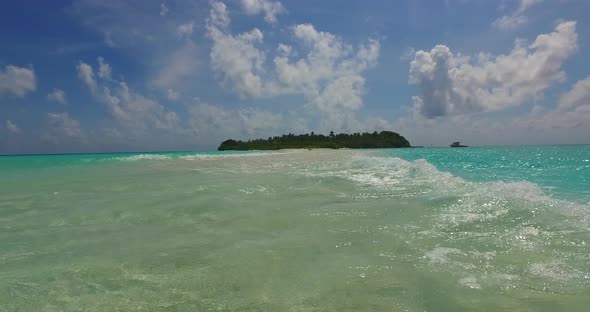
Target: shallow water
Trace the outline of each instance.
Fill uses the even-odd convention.
[[[0,157],[0,311],[517,311],[585,311],[590,301],[590,211],[589,202],[590,154],[589,146],[512,148],[301,151],[262,153],[193,153],[26,156]],[[539,161],[533,164],[547,169],[535,171],[525,164],[530,157]]]

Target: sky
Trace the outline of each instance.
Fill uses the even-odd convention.
[[[0,154],[197,150],[213,150],[225,139],[250,139],[292,133],[356,132],[390,130],[404,135],[413,145],[446,146],[455,140],[471,145],[590,144],[590,19],[584,14],[590,11],[590,0],[384,0],[362,1],[340,0],[190,0],[101,0],[43,1],[23,0],[3,2],[0,18]]]

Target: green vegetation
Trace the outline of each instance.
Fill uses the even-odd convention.
[[[391,148],[410,147],[410,143],[402,136],[395,132],[387,131],[369,133],[337,134],[336,136],[332,130],[329,136],[314,133],[298,135],[291,134],[272,137],[265,139],[248,140],[247,142],[233,140],[231,139],[222,142],[218,149],[219,151],[228,150],[272,150],[285,149],[308,148]]]

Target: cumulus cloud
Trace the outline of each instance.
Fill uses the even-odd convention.
[[[14,123],[7,119],[5,125],[8,131],[14,134],[17,134],[21,132],[21,129]]]
[[[506,118],[506,120],[495,121],[497,126],[505,128],[528,132],[529,137],[542,137],[537,134],[542,133],[545,135],[560,136],[560,139],[552,139],[553,142],[561,144],[574,144],[587,143],[587,135],[590,131],[590,92],[581,89],[585,82],[585,79],[575,84],[572,89],[563,94],[558,106],[554,108],[550,108],[535,106],[530,113],[523,116],[515,116]],[[547,143],[547,139],[540,138],[540,141],[535,143]]]
[[[281,93],[303,93],[311,106],[329,115],[333,115],[343,111],[352,111],[357,110],[363,105],[362,96],[365,80],[363,76],[364,71],[376,65],[380,50],[380,42],[371,39],[356,49],[344,42],[333,34],[316,30],[312,24],[300,24],[293,28],[294,39],[308,49],[297,53],[304,57],[296,58],[280,55],[274,58],[275,71],[277,75],[276,81],[270,83],[277,85]]]
[[[165,3],[161,3],[160,6],[160,16],[166,16],[168,14],[169,10]]]
[[[97,84],[93,68],[88,64],[84,63],[80,61],[78,65],[77,66],[78,78],[82,80],[82,82],[92,91],[90,92],[96,93],[97,89]]]
[[[590,76],[578,81],[573,85],[571,89],[561,95],[559,102],[556,108],[552,110],[540,109],[535,110],[521,122],[527,124],[529,127],[537,129],[558,129],[590,128]],[[587,129],[586,133],[590,132],[590,129]]]
[[[281,43],[277,45],[277,53],[282,56],[291,56],[292,54],[293,49],[291,46]]]
[[[137,64],[144,65],[144,70],[147,81],[138,82],[138,85],[147,85],[151,91],[155,91],[165,96],[168,89],[173,89],[185,94],[195,92],[195,81],[199,80],[203,72],[199,70],[202,62],[207,62],[207,52],[204,52],[205,46],[197,45],[198,28],[208,15],[208,6],[203,11],[201,6],[196,4],[192,1],[178,1],[160,0],[151,2],[138,0],[126,1],[106,0],[102,1],[92,0],[76,0],[65,10],[89,29],[98,33],[102,36],[108,36],[117,45],[117,49],[133,56]],[[110,79],[100,77],[100,67],[85,61],[94,67],[94,79]],[[111,79],[115,76],[111,69]],[[208,4],[208,0],[200,4]]]
[[[520,0],[519,2],[519,6],[517,10],[518,13],[522,13],[524,12],[534,5],[535,5],[544,1],[542,0]]]
[[[496,28],[503,31],[507,31],[510,30],[515,29],[527,23],[528,22],[528,18],[526,16],[522,15],[505,15],[495,20],[492,25]]]
[[[262,74],[264,73],[263,64],[265,60],[265,54],[256,46],[262,43],[263,38],[263,34],[259,29],[255,28],[249,31],[235,36],[229,33],[228,27],[230,21],[226,5],[221,2],[213,2],[207,27],[208,31],[208,36],[212,39],[213,43],[210,54],[211,60],[211,65],[214,71],[221,75],[224,84],[231,85],[236,93],[242,97],[259,97],[263,96]]]
[[[565,114],[552,111],[545,111],[541,109],[518,115],[500,116],[487,114],[450,116],[446,118],[428,119],[419,115],[415,115],[411,112],[404,114],[394,121],[390,129],[395,129],[404,135],[412,144],[421,145],[448,146],[451,142],[460,141],[468,145],[510,145],[533,144],[574,144],[587,143],[587,134],[590,129],[590,123],[574,116],[574,112]],[[587,112],[585,116],[589,121]]]
[[[166,91],[171,88],[180,88],[186,84],[190,84],[190,80],[189,78],[197,72],[199,65],[199,56],[196,44],[190,40],[187,40],[182,46],[174,50],[157,64],[158,69],[151,81],[151,84],[155,87],[163,91]]]
[[[408,61],[412,60],[415,54],[416,50],[412,47],[407,47],[402,53],[401,57],[400,55],[400,60],[403,61]]]
[[[47,96],[47,100],[50,101],[65,105],[67,103],[66,96],[65,92],[63,90],[56,88],[54,88]]]
[[[590,105],[590,76],[584,79],[579,81],[575,83],[571,90],[567,92],[560,97],[559,106],[559,110],[565,110],[586,105]]]
[[[215,1],[211,1],[211,8],[208,22],[210,30],[211,27],[223,29],[229,26],[230,21],[229,14],[227,11],[227,6],[223,2]]]
[[[223,140],[231,138],[249,139],[277,135],[287,132],[301,133],[309,131],[306,122],[301,118],[294,115],[267,111],[254,108],[232,109],[227,109],[221,106],[209,104],[196,99],[189,109],[189,127],[198,140],[207,144],[217,144]]]
[[[414,109],[429,118],[447,115],[456,115],[488,111],[494,111],[522,104],[531,97],[545,90],[554,83],[563,81],[565,74],[561,68],[564,61],[577,50],[576,22],[571,21],[559,23],[553,32],[539,35],[533,43],[527,46],[522,40],[517,40],[510,54],[494,56],[483,53],[474,58],[452,53],[450,49],[443,45],[438,45],[429,52],[418,51],[410,65],[409,82],[417,87],[418,95],[413,97]]]
[[[370,40],[356,44],[347,43],[344,39],[306,24],[280,29],[285,32],[281,40],[271,47],[267,45],[267,33],[259,29],[231,32],[229,11],[256,17],[261,22],[275,23],[286,11],[279,1],[261,1],[227,2],[238,10],[230,10],[220,1],[210,0],[210,12],[202,12],[192,2],[159,0],[150,10],[142,1],[111,1],[77,0],[67,9],[87,27],[114,41],[119,49],[125,49],[128,54],[136,56],[140,64],[149,64],[147,85],[149,92],[137,87],[145,84],[141,81],[125,81],[115,68],[107,67],[108,60],[79,62],[78,75],[95,100],[112,117],[104,122],[102,132],[88,132],[88,136],[101,135],[119,139],[126,147],[134,143],[146,148],[153,145],[159,148],[176,140],[190,143],[189,147],[210,140],[210,144],[218,144],[220,139],[265,136],[270,132],[276,133],[308,131],[305,119],[310,119],[316,132],[319,124],[327,130],[346,131],[345,127],[353,129],[367,125],[383,124],[382,120],[357,119],[356,112],[361,105],[365,85],[364,72],[376,64],[380,46],[379,42]],[[294,106],[296,113],[250,108],[225,108],[219,105],[187,102],[195,91],[195,84],[201,73],[198,66],[203,59],[199,52],[209,45],[197,46],[195,37],[199,20],[207,13],[206,34],[211,40],[211,64],[216,80],[246,100],[288,95],[287,103],[306,104],[306,111]],[[226,137],[222,128],[212,131],[221,119],[223,127],[234,129]],[[187,21],[194,21],[193,27],[181,27],[179,36],[179,25],[187,25]],[[183,105],[181,113],[169,109]],[[214,139],[209,139],[204,133],[219,135]],[[168,99],[175,101],[173,106],[167,107]],[[305,81],[305,72],[311,73],[309,80]],[[201,133],[200,140],[193,137],[196,132]],[[283,67],[278,69],[274,59]],[[156,19],[163,23],[152,23]]]
[[[213,2],[207,27],[209,36],[212,40],[211,61],[213,69],[222,79],[223,84],[230,87],[242,98],[261,98],[282,95],[302,94],[305,98],[309,108],[322,112],[326,118],[342,121],[342,115],[347,115],[363,106],[362,97],[365,81],[363,74],[368,69],[376,65],[380,51],[380,42],[371,39],[356,48],[331,33],[319,31],[311,24],[299,24],[290,29],[291,39],[296,45],[280,43],[272,62],[273,67],[265,67],[267,56],[263,48],[264,33],[256,28],[240,34],[233,35],[228,31],[230,20],[225,3]]]
[[[98,81],[94,78],[94,70],[91,65],[81,62],[78,66],[79,76],[86,84],[94,97],[100,102],[105,105],[113,118],[121,124],[131,130],[143,131],[150,128],[161,129],[170,129],[175,127],[178,121],[178,118],[175,112],[167,111],[160,103],[129,88],[126,82],[110,78],[111,66],[106,63],[102,57],[98,57],[99,72],[101,72],[100,68],[108,68],[109,76],[110,79],[106,79],[107,75],[98,76],[106,78]]]
[[[518,6],[514,12],[510,15],[505,15],[495,20],[492,24],[492,26],[498,29],[503,31],[507,31],[512,30],[524,25],[528,22],[528,17],[524,14],[529,8],[543,1],[544,0],[519,0]]]
[[[532,111],[507,115],[489,114],[453,115],[443,118],[426,118],[417,111],[408,108],[399,118],[392,123],[392,128],[404,133],[411,142],[418,145],[446,145],[453,141],[461,140],[468,144],[489,145],[497,145],[530,144],[586,144],[588,135],[590,131],[590,77],[575,82],[570,89],[562,94],[556,106],[550,107],[541,104],[533,106]]]
[[[128,113],[121,108],[121,99],[111,93],[111,89],[108,87],[104,87],[101,95],[97,95],[97,99],[107,106],[112,117],[120,121],[124,121],[129,119]]]
[[[173,89],[168,89],[167,92],[167,98],[170,100],[178,100],[179,96],[180,96],[179,92],[178,92]]]
[[[48,129],[46,134],[48,139],[56,143],[63,139],[75,139],[84,140],[84,134],[80,126],[79,121],[71,117],[66,111],[62,113],[48,113],[47,116]]]
[[[286,10],[283,6],[279,1],[261,0],[241,0],[242,6],[246,14],[253,15],[264,13],[264,18],[266,22],[271,23],[276,23],[278,15],[286,12]]]
[[[136,129],[144,130],[148,128],[165,129],[169,129],[174,127],[177,121],[177,117],[175,112],[166,111],[165,108],[156,101],[145,96],[130,89],[125,82],[119,82],[111,88],[105,86],[103,90],[103,101],[109,109],[112,116],[118,120]]]
[[[177,34],[181,37],[187,37],[191,35],[193,33],[194,29],[194,22],[192,21],[190,21],[179,25],[176,30]]]
[[[587,135],[590,131],[590,104],[575,107],[569,110],[555,110],[534,112],[524,118],[517,118],[517,123],[525,125],[529,128],[543,131],[545,130],[566,129],[571,129],[584,128],[585,130],[584,140],[576,143],[587,143]],[[563,142],[556,141],[556,143],[568,142],[568,140],[563,140]],[[571,135],[574,135],[573,130]]]
[[[154,39],[154,34],[164,28],[161,23],[155,23],[156,18],[160,18],[159,12],[167,12],[167,10],[156,10],[158,3],[148,4],[148,1],[121,1],[105,0],[101,1],[93,0],[74,0],[65,8],[65,12],[70,14],[74,17],[79,19],[82,24],[90,29],[96,30],[103,37],[103,43],[109,47],[124,48],[132,48],[143,49],[141,45]],[[152,5],[156,7],[153,9],[149,9]]]
[[[107,80],[111,79],[111,76],[112,70],[109,64],[106,64],[103,57],[99,57],[97,58],[98,62],[98,77],[102,79],[107,79]]]
[[[0,95],[5,94],[10,94],[19,97],[23,97],[25,94],[36,90],[36,77],[34,72],[32,68],[27,68],[19,67],[12,65],[6,65],[4,70],[0,69]]]
[[[103,41],[107,46],[112,48],[117,47],[117,45],[113,39],[112,33],[110,32],[105,32]]]
[[[218,28],[210,28],[209,35],[214,41],[210,54],[211,58],[211,65],[214,71],[221,74],[224,84],[231,85],[236,93],[242,97],[261,97],[264,95],[263,76],[264,72],[263,65],[265,58],[264,52],[258,49],[256,45],[261,43],[263,38],[262,32],[257,29],[235,36],[221,32]]]

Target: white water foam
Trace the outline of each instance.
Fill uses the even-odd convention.
[[[135,155],[118,157],[110,158],[112,160],[133,161],[148,160],[168,160],[172,159],[191,160],[219,159],[231,158],[254,157],[276,155],[291,153],[290,151],[281,151],[279,152],[258,152],[246,153],[224,154],[197,154],[177,156],[161,154],[139,154]]]
[[[478,282],[477,278],[473,276],[468,276],[466,277],[462,278],[457,282],[461,285],[472,289],[481,289],[481,285]]]
[[[273,155],[284,154],[288,152],[254,152],[252,153],[247,153],[239,154],[241,153],[231,154],[199,154],[179,156],[178,158],[184,160],[200,160],[213,159],[236,158],[250,157],[269,156]]]
[[[461,250],[456,248],[440,247],[436,247],[436,248],[432,250],[425,253],[424,256],[432,263],[442,264],[446,263],[450,261],[449,256],[454,254],[455,255],[465,255]]]
[[[583,204],[557,199],[548,195],[536,184],[528,181],[508,182],[501,181],[491,182],[472,182],[439,170],[433,165],[422,159],[414,161],[408,161],[393,157],[379,157],[357,156],[345,164],[326,165],[320,166],[317,170],[305,172],[310,176],[328,177],[332,176],[350,180],[362,185],[389,192],[394,197],[420,196],[433,200],[441,198],[457,198],[454,202],[445,207],[446,212],[443,216],[443,221],[448,224],[461,224],[494,220],[505,215],[512,209],[519,206],[529,210],[533,213],[539,213],[541,209],[553,208],[563,214],[580,218],[586,225],[590,225],[590,205]],[[524,205],[514,205],[515,201],[528,203]]]
[[[139,154],[137,155],[120,157],[112,158],[115,160],[129,161],[148,160],[161,160],[172,159],[169,156],[161,154]]]

